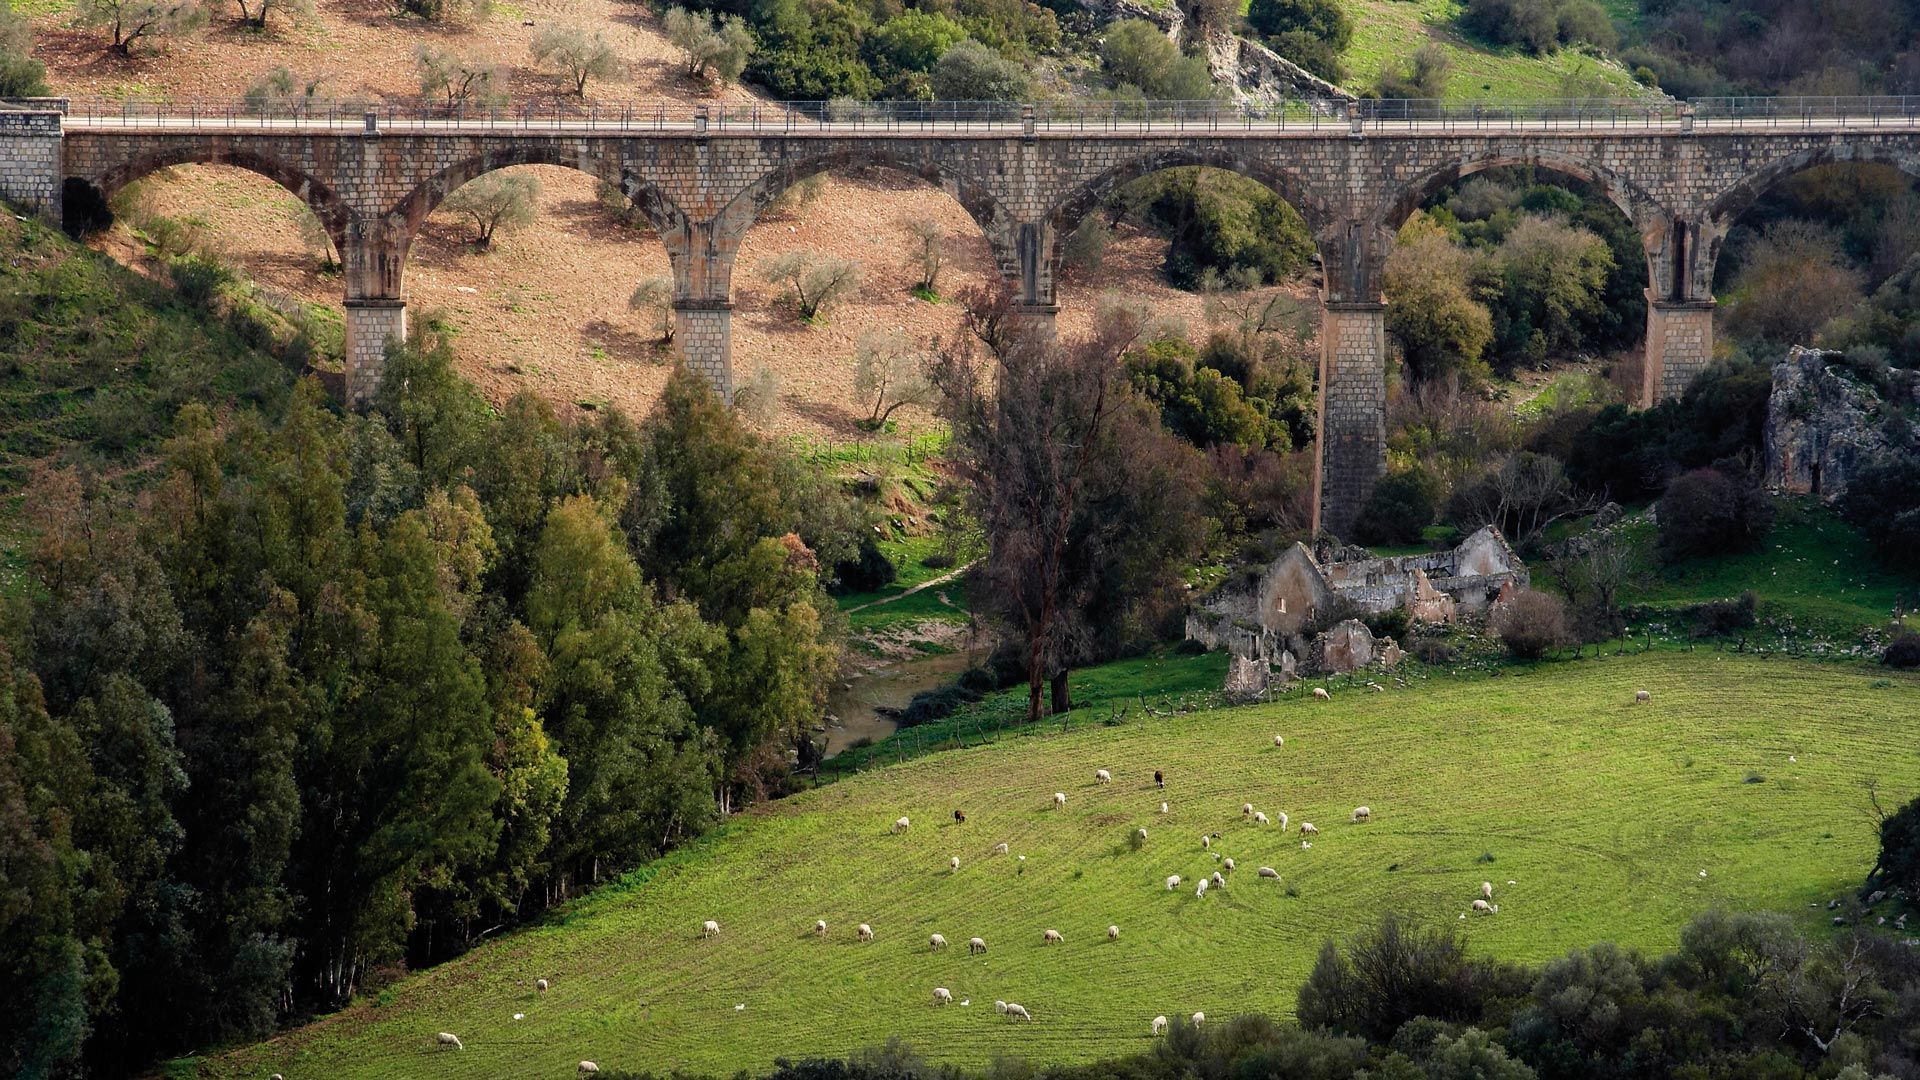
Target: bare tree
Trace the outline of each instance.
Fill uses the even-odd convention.
[[[112,35],[111,52],[121,56],[129,56],[135,42],[144,37],[184,33],[204,25],[208,16],[198,0],[81,0],[78,9],[79,21],[84,25],[109,27]]]
[[[636,287],[629,299],[629,309],[641,315],[657,336],[656,343],[661,348],[671,344],[675,329],[672,304],[674,288],[672,279],[668,277],[655,277],[643,281]]]
[[[416,48],[414,56],[421,94],[424,98],[441,101],[450,109],[470,105],[492,105],[505,103],[508,97],[507,78],[496,63],[472,57],[462,57],[451,50],[423,44]]]
[[[1493,524],[1503,530],[1516,548],[1528,547],[1553,523],[1567,517],[1591,513],[1600,507],[1598,497],[1576,497],[1558,458],[1524,451],[1508,455],[1460,491],[1455,498],[1456,515],[1463,525]]]
[[[804,321],[814,321],[821,309],[858,287],[861,271],[861,263],[809,250],[795,250],[772,257],[761,264],[764,279],[771,284],[785,285],[796,315]]]
[[[945,230],[938,222],[929,219],[915,218],[902,221],[915,245],[910,257],[919,277],[911,289],[915,294],[930,300],[938,298],[937,281],[943,266]]]
[[[943,350],[932,373],[954,432],[952,457],[989,544],[982,590],[993,614],[1026,655],[1030,721],[1041,718],[1043,686],[1051,682],[1053,712],[1071,708],[1068,678],[1073,666],[1138,638],[1173,590],[1173,568],[1199,538],[1196,452],[1165,435],[1154,410],[1130,392],[1120,358],[1138,339],[1138,325],[1124,319],[1103,320],[1089,339],[1064,345],[1032,333],[1017,316],[1007,295],[975,292],[966,297],[966,333]]]
[[[496,231],[504,228],[510,231],[530,223],[541,192],[539,180],[535,175],[492,172],[481,176],[463,185],[448,196],[442,204],[443,208],[470,218],[476,226],[477,234],[472,242],[482,250],[491,248]]]
[[[932,359],[929,351],[899,331],[883,332],[865,334],[856,346],[855,397],[869,413],[863,425],[872,430],[882,429],[896,411],[905,405],[929,405],[937,396],[930,378]]]
[[[543,28],[529,47],[535,62],[550,68],[571,84],[574,96],[584,97],[588,78],[610,78],[619,72],[619,62],[615,50],[599,31],[589,34],[578,26],[559,25]]]

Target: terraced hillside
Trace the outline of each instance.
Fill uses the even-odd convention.
[[[1461,920],[1483,879],[1493,881],[1500,911],[1464,923],[1475,951],[1533,961],[1603,938],[1651,949],[1671,946],[1685,918],[1710,906],[1807,909],[1857,884],[1874,857],[1865,781],[1893,806],[1920,789],[1911,725],[1920,712],[1920,677],[1705,652],[1667,652],[1559,663],[1490,678],[1413,680],[1414,689],[1338,692],[1330,704],[1304,699],[1021,737],[880,769],[756,811],[699,845],[579,904],[550,925],[501,940],[320,1023],[202,1066],[215,1076],[563,1076],[584,1056],[605,1067],[725,1073],[783,1056],[843,1052],[899,1035],[937,1059],[979,1064],[1002,1052],[1038,1061],[1089,1060],[1143,1045],[1155,1014],[1287,1012],[1321,942],[1396,910],[1429,920]],[[1238,862],[1226,889],[1196,900],[1191,883],[1217,869],[1216,854]],[[1292,816],[1288,831],[1243,820],[1241,803]],[[1026,1004],[1035,1022],[1012,1025],[992,1009],[995,998]],[[466,1040],[463,1053],[434,1046],[443,1029]],[[1322,829],[1310,851],[1301,848],[1302,820]],[[957,1004],[934,1007],[932,987],[950,987]],[[1371,806],[1371,824],[1348,824],[1352,807]],[[904,836],[887,829],[903,813],[914,823]],[[973,935],[990,943],[986,956],[967,953]],[[874,942],[855,940],[858,922],[874,927]],[[1059,929],[1065,944],[1042,945],[1044,930]],[[1280,882],[1255,877],[1261,864],[1278,869]],[[1652,705],[1631,704],[1638,688],[1652,690]],[[931,953],[933,932],[954,944]],[[707,917],[722,933],[701,939]]]

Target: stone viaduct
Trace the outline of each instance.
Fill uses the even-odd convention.
[[[453,189],[488,171],[523,164],[566,165],[618,186],[653,221],[671,259],[681,354],[723,394],[731,394],[731,281],[739,243],[759,212],[790,185],[812,174],[850,166],[879,166],[924,178],[957,199],[979,225],[1023,311],[1050,329],[1062,240],[1119,185],[1171,166],[1214,166],[1255,178],[1292,203],[1314,232],[1323,264],[1320,447],[1314,525],[1340,535],[1350,526],[1384,466],[1385,341],[1381,267],[1396,228],[1427,198],[1462,176],[1493,167],[1526,164],[1578,177],[1608,194],[1643,237],[1649,281],[1644,400],[1676,396],[1711,359],[1714,265],[1721,243],[1737,216],[1774,182],[1813,165],[1839,161],[1886,163],[1920,176],[1920,125],[1913,118],[1696,124],[1691,114],[1604,125],[1540,121],[1219,125],[1142,124],[1093,130],[1036,129],[1033,122],[862,130],[843,124],[709,127],[703,110],[691,122],[628,130],[595,124],[494,130],[432,120],[326,126],[291,122],[157,120],[136,124],[43,111],[0,112],[0,194],[58,216],[62,201],[98,200],[159,167],[217,162],[259,172],[302,198],[331,233],[345,262],[348,398],[361,403],[377,381],[387,340],[405,332],[407,251],[423,221]]]

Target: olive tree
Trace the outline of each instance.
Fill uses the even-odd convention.
[[[663,347],[671,344],[675,330],[672,304],[674,288],[671,278],[662,276],[641,281],[629,297],[629,309],[640,315],[644,322],[656,335],[656,345]]]
[[[123,56],[130,55],[134,43],[142,38],[184,33],[204,25],[208,16],[198,0],[80,0],[77,12],[82,25],[109,27],[112,37],[111,52]]]
[[[718,21],[709,13],[692,11],[677,6],[667,10],[663,24],[668,41],[684,53],[684,74],[691,79],[705,79],[711,74],[724,84],[739,79],[757,45],[752,33],[739,16],[730,15]]]
[[[313,0],[241,0],[235,0],[239,12],[241,24],[256,29],[265,29],[270,12],[279,12],[289,17],[313,15],[315,9]]]
[[[856,347],[856,364],[853,388],[855,399],[869,413],[861,425],[871,430],[881,430],[899,408],[910,405],[929,406],[936,400],[936,392],[929,375],[933,360],[931,353],[899,331],[878,331],[864,335]]]
[[[909,219],[903,222],[914,244],[909,258],[918,276],[911,290],[926,299],[938,298],[937,280],[943,267],[945,230],[938,222],[927,219]]]
[[[468,105],[501,105],[508,99],[507,79],[497,64],[475,57],[463,57],[451,50],[423,44],[415,49],[414,58],[421,94],[424,98],[441,101],[450,109]]]
[[[619,72],[619,60],[612,45],[598,30],[590,34],[579,26],[561,25],[544,28],[535,38],[529,49],[536,63],[545,66],[570,83],[575,96],[584,97],[588,78],[610,78]]]
[[[540,182],[535,175],[495,172],[483,175],[463,185],[448,196],[442,204],[443,208],[471,219],[476,227],[475,246],[483,250],[491,247],[496,230],[505,229],[511,231],[530,223],[541,192]]]
[[[804,321],[813,321],[824,307],[858,287],[862,267],[859,262],[808,250],[795,250],[774,257],[761,264],[764,279],[770,284],[783,285],[797,316]]]

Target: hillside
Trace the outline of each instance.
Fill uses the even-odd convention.
[[[1463,36],[1453,23],[1466,5],[1458,0],[1341,0],[1355,26],[1354,39],[1342,56],[1346,69],[1346,85],[1359,91],[1373,86],[1382,71],[1404,66],[1414,51],[1430,41],[1439,44],[1453,63],[1446,94],[1448,100],[1522,101],[1562,97],[1638,97],[1650,95],[1618,61],[1569,48],[1544,56],[1529,56],[1512,47],[1494,49]]]
[[[978,1064],[1003,1051],[1038,1061],[1092,1059],[1145,1045],[1150,1017],[1200,1009],[1217,1018],[1252,1009],[1284,1014],[1324,937],[1352,932],[1390,908],[1433,920],[1461,920],[1482,879],[1494,881],[1501,911],[1465,924],[1474,951],[1535,961],[1601,938],[1650,949],[1671,946],[1684,919],[1712,905],[1801,911],[1852,888],[1871,862],[1875,843],[1862,783],[1874,778],[1884,801],[1900,802],[1920,786],[1920,771],[1889,722],[1920,710],[1920,679],[1863,669],[1724,655],[1660,652],[1517,669],[1497,678],[1432,678],[1416,691],[1340,692],[1330,705],[1299,699],[1008,740],[870,772],[753,812],[709,839],[575,905],[560,918],[403,981],[374,1000],[267,1044],[201,1063],[200,1075],[545,1076],[590,1056],[606,1067],[723,1073],[783,1056],[842,1052],[899,1035],[937,1059]],[[1216,868],[1215,853],[1238,861],[1226,890],[1196,901],[1191,882]],[[1243,823],[1240,802],[1293,816],[1288,833]],[[1036,1023],[1011,1027],[989,1007],[995,998],[1027,1004]],[[439,1053],[431,1038],[442,1029],[462,1035],[465,1053]],[[936,984],[972,1003],[938,1010],[928,1003]],[[1323,835],[1302,851],[1299,822],[1316,821]],[[1371,825],[1345,822],[1354,803],[1372,806]],[[886,831],[900,813],[915,823],[904,837]],[[722,924],[718,938],[700,939],[701,918]],[[856,943],[853,925],[872,924],[876,941]],[[965,953],[974,934],[990,943],[985,957]],[[1635,688],[1652,689],[1652,707],[1631,705]],[[1042,946],[1046,928],[1060,929],[1065,945]],[[1254,876],[1262,863],[1282,873],[1278,883]],[[932,931],[955,945],[929,955]],[[1115,771],[1111,787],[1092,783],[1100,767]],[[1197,841],[1208,831],[1222,834],[1210,854]],[[1065,812],[1050,809],[1052,791],[1068,793]],[[1127,839],[1141,826],[1150,837],[1137,851]],[[1170,893],[1161,881],[1177,872],[1187,883]]]

